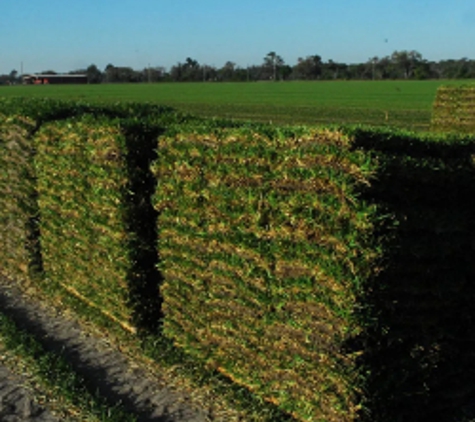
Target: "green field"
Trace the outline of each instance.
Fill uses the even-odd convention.
[[[401,127],[414,130],[428,130],[430,123],[431,111],[437,88],[442,85],[461,85],[462,81],[337,81],[272,83],[268,82],[236,83],[172,83],[150,84],[112,84],[72,86],[10,86],[0,87],[0,96],[43,97],[67,99],[80,99],[90,101],[130,101],[151,102],[169,105],[185,111],[204,116],[217,116],[240,119],[249,119],[283,124],[292,123],[302,124],[355,123]]]

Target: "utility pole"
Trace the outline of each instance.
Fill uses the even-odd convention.
[[[277,78],[276,71],[276,56],[274,53],[273,60],[273,78],[275,83],[277,81],[276,76]]]

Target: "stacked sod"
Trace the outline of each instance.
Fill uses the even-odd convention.
[[[242,130],[218,131],[213,135],[186,133],[160,139],[158,160],[152,168],[159,181],[154,203],[159,214],[159,248],[165,281],[162,289],[165,333],[188,353],[216,368],[303,421],[350,421],[360,417],[375,421],[419,420],[436,415],[447,418],[473,394],[475,357],[464,349],[463,342],[474,340],[471,304],[475,293],[468,281],[475,276],[472,241],[475,230],[470,218],[475,210],[463,202],[474,195],[473,143],[471,139],[425,139],[409,134],[360,130],[342,132],[297,130],[293,133],[268,129],[265,134]]]
[[[0,256],[0,272],[6,276],[24,282],[28,280],[35,264],[39,264],[35,258],[35,252],[37,248],[37,238],[35,234],[37,219],[32,156],[31,133],[34,128],[34,121],[25,117],[0,115],[0,248],[2,252]]]
[[[166,282],[163,287],[165,322],[165,332],[187,351],[249,387],[258,394],[306,420],[349,421],[354,419],[359,405],[360,373],[355,369],[358,353],[344,353],[345,342],[360,334],[363,328],[355,312],[364,281],[370,278],[378,255],[372,242],[374,206],[358,200],[354,193],[368,185],[373,169],[364,153],[350,150],[350,140],[339,132],[319,131],[302,131],[299,136],[268,136],[242,131],[225,131],[216,136],[186,134],[162,139],[159,146],[159,159],[154,169],[160,182],[154,204],[159,212],[159,248]]]
[[[443,86],[438,89],[433,108],[431,126],[432,130],[440,132],[475,133],[475,115],[474,111],[475,103],[475,86]]]
[[[161,302],[164,297],[164,333],[188,353],[302,420],[349,421],[360,417],[375,421],[457,420],[455,410],[463,410],[467,400],[475,394],[475,356],[471,346],[475,341],[474,242],[474,139],[439,135],[428,137],[406,133],[360,129],[332,130],[281,128],[182,118],[159,108],[140,106],[99,106],[43,101],[13,105],[0,120],[0,235],[3,245],[1,272],[23,280],[41,251],[45,270],[41,286],[60,286],[129,328],[158,329],[162,322]],[[163,285],[156,263],[167,278]],[[149,201],[157,185],[153,208]]]
[[[463,420],[456,412],[468,404],[475,393],[475,354],[471,345],[475,340],[475,309],[472,304],[475,299],[475,262],[473,258],[475,231],[475,204],[471,199],[475,194],[474,137],[444,136],[423,137],[400,133],[357,130],[352,135],[355,147],[370,151],[380,163],[380,170],[373,180],[371,188],[363,197],[383,205],[393,217],[392,239],[385,246],[384,269],[376,278],[372,289],[368,291],[365,300],[371,306],[373,317],[377,324],[368,332],[365,347],[365,359],[371,374],[366,388],[372,399],[373,417],[377,420],[409,420],[413,421],[438,420],[444,421]],[[381,235],[388,231],[381,227]]]
[[[165,108],[142,105],[129,105],[125,104],[110,106],[91,105],[86,103],[48,100],[42,99],[9,99],[1,98],[0,103],[0,207],[0,245],[3,251],[0,272],[13,279],[25,281],[35,277],[38,281],[42,276],[42,263],[39,242],[39,226],[40,214],[37,203],[36,177],[33,161],[35,153],[33,135],[45,124],[87,114],[116,117],[143,116],[167,114],[172,116],[171,110]]]
[[[9,99],[1,98],[0,103],[0,164],[1,168],[0,182],[0,245],[3,251],[0,272],[9,278],[24,282],[29,282],[34,278],[38,281],[42,274],[42,265],[38,231],[39,213],[37,202],[36,179],[33,161],[35,151],[32,139],[37,129],[45,122],[80,113],[82,108],[79,104],[36,99]]]
[[[38,178],[39,204],[41,212],[41,246],[44,268],[48,277],[70,291],[86,298],[95,298],[92,303],[122,322],[128,322],[130,318],[129,310],[125,305],[126,299],[127,253],[120,245],[127,240],[122,215],[125,211],[120,209],[121,199],[127,183],[122,146],[124,140],[116,126],[87,120],[56,122],[44,125],[38,133],[35,140],[37,145],[36,166]]]
[[[129,329],[142,328],[153,329],[148,325],[152,320],[156,327],[159,322],[158,275],[156,271],[155,224],[155,213],[150,205],[150,196],[154,189],[153,178],[148,177],[150,160],[154,158],[152,149],[159,130],[157,122],[148,125],[142,121],[122,119],[94,118],[88,114],[81,117],[49,123],[42,126],[35,138],[36,151],[35,162],[38,181],[39,207],[41,214],[41,246],[45,275],[47,279],[61,286]]]
[[[0,122],[0,162],[2,169],[0,180],[0,237],[4,251],[0,271],[9,277],[24,280],[34,273],[41,286],[62,296],[65,289],[134,332],[136,328],[156,331],[160,323],[159,276],[156,269],[156,215],[149,201],[156,182],[150,172],[150,162],[154,157],[157,136],[164,130],[185,122],[189,123],[200,119],[176,113],[170,108],[144,104],[93,105],[85,103],[36,99],[0,99],[0,108],[3,113]]]

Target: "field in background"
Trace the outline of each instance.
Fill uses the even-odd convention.
[[[467,82],[459,81],[337,81],[272,83],[268,82],[236,83],[174,83],[152,84],[115,84],[68,86],[16,86],[0,87],[0,97],[45,97],[61,99],[80,99],[90,101],[128,101],[151,102],[169,105],[188,112],[208,117],[217,116],[238,119],[253,120],[283,124],[335,124],[356,123],[401,127],[413,130],[428,130],[430,123],[431,111],[437,88],[442,85],[460,85]]]

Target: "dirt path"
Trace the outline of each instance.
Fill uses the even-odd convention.
[[[21,376],[12,373],[6,368],[0,365],[0,421],[5,422],[59,422],[59,420],[55,417],[46,409],[35,402],[34,395],[31,391],[23,386],[24,382]]]
[[[93,384],[101,394],[113,403],[121,402],[126,410],[138,416],[139,420],[145,422],[203,422],[212,420],[210,415],[192,405],[190,398],[182,393],[172,391],[149,374],[146,369],[139,367],[103,339],[86,332],[77,321],[55,313],[50,309],[24,295],[18,288],[0,277],[0,309],[20,327],[34,334],[48,350],[62,353],[85,380]],[[33,403],[26,390],[19,387],[18,381],[4,368],[0,366],[0,420],[5,422],[12,421],[56,421],[50,414]],[[14,419],[19,415],[23,415],[23,419]],[[8,412],[12,413],[7,419]]]

